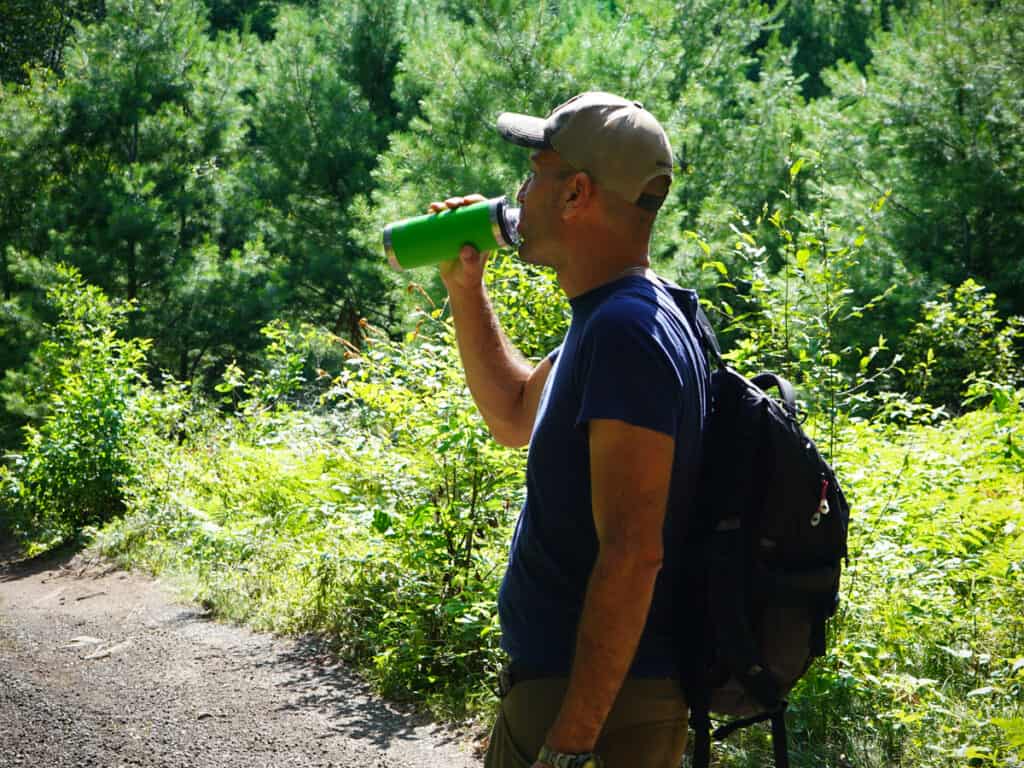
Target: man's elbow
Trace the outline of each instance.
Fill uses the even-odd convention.
[[[531,434],[530,429],[525,429],[518,425],[512,424],[508,424],[488,423],[488,427],[493,439],[502,446],[513,448],[522,448],[528,444]]]
[[[664,550],[661,543],[642,544],[601,545],[598,557],[598,563],[612,573],[636,575],[638,577],[655,577],[662,567],[664,559]]]
[[[525,418],[524,412],[520,407],[501,414],[493,411],[485,415],[485,422],[494,440],[504,447],[520,448],[528,444],[532,433],[532,421]]]

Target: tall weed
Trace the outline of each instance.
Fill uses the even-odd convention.
[[[68,538],[85,525],[101,523],[123,509],[125,488],[131,481],[135,470],[133,459],[146,416],[139,410],[139,394],[148,386],[144,368],[148,340],[120,338],[131,306],[114,304],[97,288],[86,284],[75,269],[61,266],[47,296],[58,318],[35,353],[33,362],[39,375],[37,397],[47,405],[42,423],[25,427],[22,451],[12,458],[11,467],[0,468],[0,504],[8,517],[9,527],[35,551]]]

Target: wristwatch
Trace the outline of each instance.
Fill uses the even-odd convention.
[[[605,768],[599,756],[592,752],[575,754],[561,753],[552,750],[545,744],[540,750],[536,760],[554,768]]]

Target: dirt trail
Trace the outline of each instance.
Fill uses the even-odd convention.
[[[157,768],[269,768],[278,766],[387,768],[468,767],[480,764],[468,739],[378,700],[358,678],[309,642],[282,639],[212,622],[199,607],[178,603],[160,582],[106,565],[70,557],[0,567],[0,767],[60,768],[142,766]]]

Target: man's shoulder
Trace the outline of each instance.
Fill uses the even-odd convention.
[[[646,280],[630,279],[610,293],[594,310],[587,324],[593,327],[609,325],[617,326],[623,324],[640,323],[651,320],[657,311],[659,304],[656,286]]]
[[[628,335],[637,331],[651,333],[661,329],[682,330],[686,325],[686,321],[674,298],[664,286],[647,279],[631,279],[608,296],[594,311],[587,324],[587,331],[594,333],[608,333]]]

